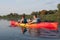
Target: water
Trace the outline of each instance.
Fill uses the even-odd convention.
[[[46,36],[37,36],[37,37],[32,36],[27,32],[25,34],[22,34],[22,32],[21,32],[21,28],[18,27],[9,27],[9,21],[6,20],[0,20],[0,40],[60,40],[60,36],[59,36],[59,33],[55,33],[55,35],[57,35],[57,36],[54,37],[51,36],[51,37],[46,37]],[[47,35],[50,33],[46,34]],[[34,35],[34,34],[33,34]],[[58,35],[57,34],[58,34]]]

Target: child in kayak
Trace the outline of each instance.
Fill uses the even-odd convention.
[[[32,19],[31,18],[27,20],[27,21],[29,25],[31,21],[32,23]]]

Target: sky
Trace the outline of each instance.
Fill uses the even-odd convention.
[[[29,14],[34,11],[47,10],[53,10],[57,9],[57,4],[59,4],[60,2],[60,0],[0,0],[0,15],[6,15],[10,13],[14,13],[23,14],[24,13]]]

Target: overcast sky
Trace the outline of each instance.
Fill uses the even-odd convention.
[[[52,10],[57,9],[57,4],[59,4],[60,2],[60,0],[0,0],[0,15],[4,15],[8,14],[12,12],[13,14],[14,12],[17,13],[21,14],[24,13],[29,14],[33,11],[39,11],[44,9],[48,10]]]

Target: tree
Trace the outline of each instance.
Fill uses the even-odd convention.
[[[42,14],[41,13],[41,11],[39,11],[38,15]]]
[[[54,14],[55,13],[59,10],[53,10]]]
[[[11,13],[6,16],[13,16],[13,13]]]
[[[0,17],[1,17],[1,16],[0,15]]]
[[[25,13],[21,14],[25,16],[26,14]]]
[[[31,15],[35,15],[36,14],[37,16],[38,12],[32,12]]]
[[[47,10],[42,10],[41,13],[42,14],[44,15],[47,14]]]
[[[13,15],[18,16],[18,13],[13,13]]]
[[[60,5],[59,3],[57,7],[58,9],[59,11],[60,9]]]
[[[49,10],[48,13],[49,14],[54,14],[54,11],[53,10]]]

